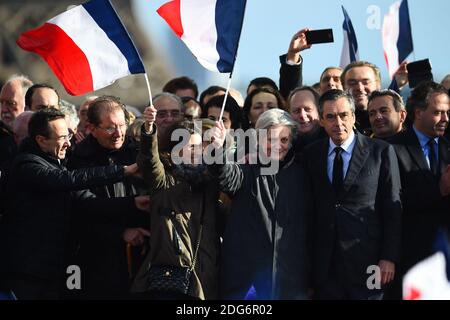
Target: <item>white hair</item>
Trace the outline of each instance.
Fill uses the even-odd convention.
[[[8,78],[5,83],[6,84],[7,84],[14,81],[18,81],[20,84],[22,88],[23,95],[25,95],[26,91],[33,85],[33,83],[29,78],[28,76],[21,74],[14,74]]]
[[[288,127],[291,131],[291,138],[295,139],[297,131],[297,126],[298,128],[297,122],[293,119],[289,113],[281,109],[277,108],[272,109],[268,110],[261,114],[257,121],[255,125],[256,130],[266,129],[267,131],[271,127],[278,126],[282,125]]]
[[[65,116],[69,118],[70,123],[69,127],[72,128],[77,128],[78,125],[80,121],[77,112],[75,105],[72,104],[64,100],[61,100],[60,106],[60,110]]]

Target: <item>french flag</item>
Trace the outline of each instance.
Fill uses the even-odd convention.
[[[164,19],[175,33],[186,45],[202,66],[209,70],[224,73],[228,73],[232,72],[237,52],[245,12],[246,0],[173,0],[160,7],[157,11],[160,16]]]
[[[110,2],[106,0],[93,0],[68,10],[49,20],[41,27],[22,33],[16,43],[23,49],[40,55],[48,64],[70,95],[80,95],[100,89],[109,85],[121,78],[131,74],[146,73],[140,57],[132,41]]]
[[[395,2],[390,8],[389,13],[385,15],[383,24],[382,37],[385,58],[390,77],[392,78],[402,62],[413,52],[413,44],[408,4],[407,0]]]
[[[403,278],[403,300],[450,300],[450,254],[449,239],[446,231],[440,230],[437,235],[434,246],[435,254],[418,263],[409,270]]]
[[[343,26],[344,36],[343,49],[342,49],[340,65],[343,69],[349,64],[356,61],[359,61],[359,57],[358,44],[355,31],[354,30],[353,25],[349,16],[347,12],[343,6],[342,7],[344,18]]]

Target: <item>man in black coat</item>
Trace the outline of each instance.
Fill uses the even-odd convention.
[[[12,159],[16,153],[17,152],[17,148],[16,144],[14,140],[14,135],[12,131],[4,122],[0,120],[0,165]]]
[[[144,208],[149,199],[141,198],[123,198],[111,200],[96,199],[92,193],[83,189],[123,180],[125,176],[136,172],[137,166],[133,165],[128,167],[116,166],[69,171],[62,165],[71,136],[68,130],[64,114],[54,109],[47,109],[37,112],[31,119],[29,125],[29,138],[22,143],[22,149],[13,162],[8,174],[5,215],[1,227],[0,271],[8,286],[19,299],[33,300],[38,299],[58,299],[60,295],[67,266],[65,262],[67,235],[73,218],[81,218],[86,222],[99,220],[107,222],[111,220],[126,223],[130,212],[138,213],[137,208]]]
[[[129,273],[127,261],[127,244],[134,246],[141,246],[144,242],[144,237],[149,235],[148,231],[140,227],[148,225],[148,216],[140,215],[136,221],[130,221],[129,225],[113,223],[94,223],[79,226],[74,232],[74,236],[79,242],[76,260],[82,265],[84,272],[82,297],[90,299],[114,299],[127,297],[129,290]],[[136,162],[137,152],[136,145],[125,135],[127,126],[125,118],[124,107],[118,98],[110,96],[103,96],[92,101],[88,110],[88,125],[90,133],[81,143],[77,145],[68,163],[68,169],[74,169],[113,165],[130,165]],[[145,193],[142,181],[132,177],[118,182],[90,188],[90,192],[103,199],[131,196]]]
[[[425,82],[416,87],[407,102],[408,115],[413,119],[413,127],[388,140],[393,144],[396,151],[400,170],[402,186],[402,202],[404,210],[402,224],[402,260],[401,271],[402,275],[418,262],[433,254],[433,246],[438,230],[442,228],[448,230],[450,223],[450,171],[450,142],[443,136],[449,122],[449,97],[445,88],[435,82]],[[400,298],[400,292],[397,292],[397,298]]]
[[[395,273],[395,266],[399,259],[401,217],[400,182],[398,167],[393,147],[383,141],[368,138],[353,130],[355,122],[355,106],[351,95],[340,90],[330,90],[321,97],[319,105],[321,124],[329,135],[329,139],[320,140],[305,149],[305,163],[312,182],[315,205],[312,231],[313,237],[313,264],[315,296],[319,299],[382,299],[382,286],[393,280]]]
[[[2,215],[4,200],[5,188],[4,184],[5,184],[4,178],[5,174],[5,171],[15,155],[17,151],[17,147],[14,139],[13,132],[9,128],[4,122],[0,120],[0,222]]]

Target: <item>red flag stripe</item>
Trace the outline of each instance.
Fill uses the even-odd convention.
[[[72,95],[78,95],[93,91],[93,81],[90,66],[87,58],[85,54],[65,32],[55,24],[45,23],[44,26],[22,33],[16,43],[23,49],[38,54],[46,61],[65,88],[68,93]]]
[[[161,6],[157,11],[157,12],[168,24],[177,36],[181,38],[184,32],[181,19],[180,0],[173,0]]]

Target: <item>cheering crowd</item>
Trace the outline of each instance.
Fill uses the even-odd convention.
[[[0,170],[0,289],[19,299],[233,299],[402,299],[402,276],[415,264],[431,255],[437,232],[450,227],[450,147],[448,126],[450,105],[448,76],[440,83],[425,81],[414,87],[404,103],[401,92],[408,83],[407,62],[401,64],[394,78],[396,90],[382,89],[380,68],[366,61],[353,62],[344,68],[327,67],[312,87],[303,85],[301,52],[312,47],[306,43],[304,28],[292,37],[287,54],[280,56],[280,77],[278,86],[272,79],[261,77],[249,82],[245,98],[235,89],[225,98],[226,88],[214,85],[199,93],[195,81],[186,76],[170,80],[142,113],[113,96],[88,97],[79,107],[62,100],[51,85],[33,82],[25,75],[13,75],[1,87]],[[68,266],[79,266],[81,284],[74,289],[68,286]],[[369,281],[373,265],[377,271],[374,284]]]

